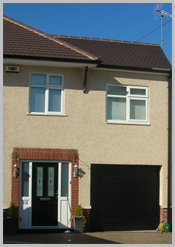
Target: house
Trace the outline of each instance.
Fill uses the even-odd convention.
[[[171,130],[171,77],[172,67],[159,45],[110,40],[53,35],[49,35],[8,17],[4,15],[3,20],[3,120],[3,210],[7,210],[12,200],[18,208],[19,220],[19,229],[63,229],[71,226],[70,219],[74,212],[76,204],[81,204],[86,218],[86,231],[117,230],[149,230],[156,229],[160,221],[171,221],[171,155],[170,150]]]

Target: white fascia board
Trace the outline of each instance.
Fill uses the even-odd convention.
[[[97,64],[85,63],[67,62],[50,61],[26,59],[19,59],[7,58],[3,58],[3,64],[18,65],[22,65],[39,66],[56,67],[60,67],[77,68],[86,68],[84,67],[88,66],[88,68],[93,68],[97,66]]]
[[[110,71],[122,72],[129,73],[133,73],[146,74],[161,75],[169,76],[169,73],[165,73],[164,71],[164,73],[147,71],[143,71],[131,70],[117,69],[102,68],[98,68],[94,67],[95,70],[99,70]]]

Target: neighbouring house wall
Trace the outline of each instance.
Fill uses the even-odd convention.
[[[62,68],[31,66],[20,66],[20,72],[16,74],[6,73],[4,67],[3,110],[3,207],[9,207],[11,199],[11,188],[12,174],[11,170],[12,162],[12,153],[14,147],[25,148],[77,149],[79,154],[79,166],[81,169],[82,175],[79,180],[79,201],[85,208],[90,206],[90,168],[92,163],[107,164],[120,164],[157,165],[161,166],[160,175],[160,206],[167,206],[167,175],[168,147],[167,143],[168,139],[168,87],[167,76],[153,75],[137,73],[129,73],[97,70],[89,69],[87,77],[87,92],[83,94],[84,73],[84,69]],[[110,124],[106,124],[106,84],[120,84],[144,86],[149,86],[149,111],[150,125],[132,125]],[[64,99],[64,112],[67,116],[63,117],[57,116],[40,116],[28,115],[30,74],[32,72],[50,73],[59,74],[64,74],[64,82],[65,86]]]

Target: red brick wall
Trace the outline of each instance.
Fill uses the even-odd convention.
[[[85,231],[88,232],[89,232],[90,228],[90,209],[83,209],[83,213],[86,219],[85,227]]]
[[[18,203],[19,193],[19,176],[15,179],[13,175],[14,169],[13,167],[16,163],[19,169],[20,164],[20,160],[40,160],[55,161],[53,160],[60,161],[58,160],[64,161],[68,161],[72,162],[72,176],[71,180],[72,188],[72,195],[71,199],[72,205],[71,210],[71,214],[73,214],[76,206],[77,203],[78,205],[79,191],[79,180],[78,178],[74,178],[73,175],[74,170],[73,168],[75,164],[75,155],[76,157],[76,162],[79,167],[79,161],[78,150],[70,149],[52,149],[32,148],[14,148],[12,155],[12,203],[13,201],[18,208],[19,201]],[[15,156],[17,157],[15,162]]]
[[[162,208],[160,205],[160,222],[163,221],[167,222],[167,208]]]
[[[170,215],[169,216],[170,222],[168,222],[168,208],[162,208],[160,205],[160,222],[163,221],[169,223],[171,226],[172,224],[172,209],[169,210],[170,212],[169,211]]]

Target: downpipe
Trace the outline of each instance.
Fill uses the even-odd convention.
[[[171,169],[172,163],[172,75],[170,72],[170,75],[168,77],[168,192],[167,203],[168,207],[167,216],[168,224],[170,221],[170,195],[171,197],[170,188],[170,176],[172,176],[170,169]]]

